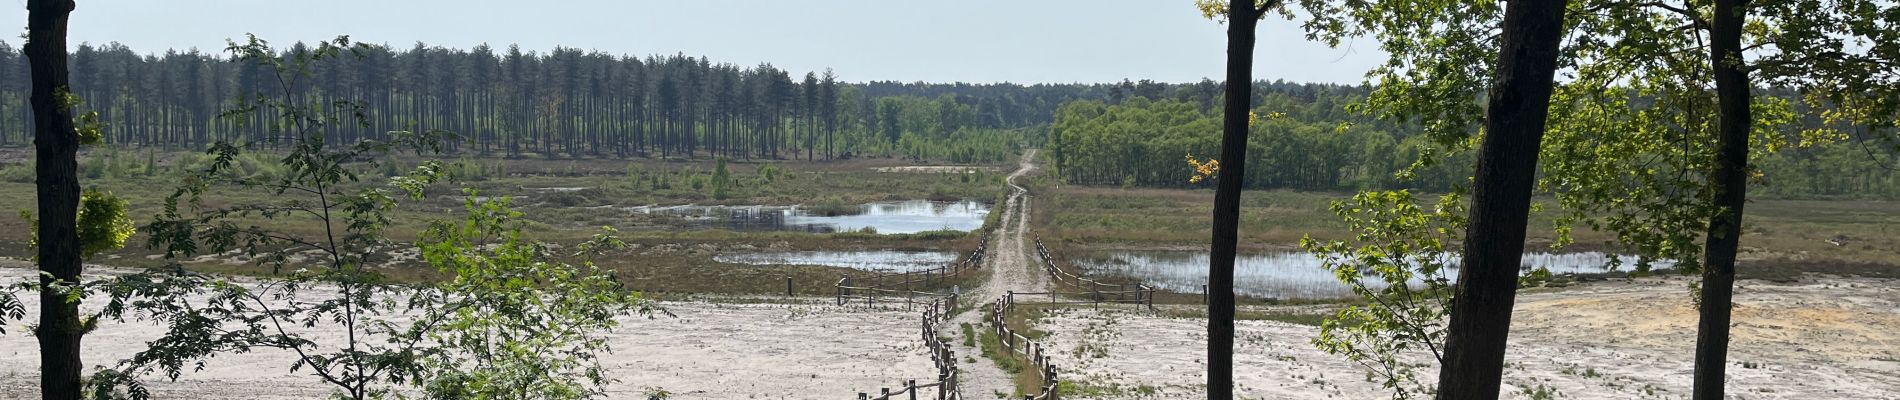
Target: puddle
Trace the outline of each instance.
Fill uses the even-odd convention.
[[[990,205],[976,201],[962,201],[948,202],[921,200],[870,203],[858,206],[857,213],[849,215],[822,215],[810,209],[798,206],[644,206],[627,208],[630,212],[673,217],[678,219],[677,224],[690,229],[724,229],[736,231],[790,231],[824,233],[864,231],[868,228],[880,234],[900,234],[939,230],[972,231],[981,227],[990,210]]]
[[[1339,298],[1353,295],[1351,291],[1320,265],[1320,260],[1309,253],[1299,252],[1241,254],[1235,262],[1235,292],[1242,295],[1266,298],[1299,299]],[[1191,293],[1200,293],[1208,277],[1209,253],[1202,252],[1135,251],[1093,253],[1073,261],[1094,275],[1121,276],[1138,279],[1168,290]],[[1549,269],[1553,274],[1576,273],[1596,273],[1609,271],[1609,256],[1603,253],[1585,252],[1581,253],[1525,253],[1521,271],[1528,272],[1540,267]],[[1633,268],[1634,257],[1623,256],[1625,270]],[[1657,261],[1653,268],[1667,268],[1671,263]],[[1458,271],[1454,268],[1449,271],[1449,278],[1455,280]]]

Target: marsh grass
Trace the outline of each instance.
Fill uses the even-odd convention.
[[[1751,201],[1745,217],[1741,274],[1771,279],[1810,273],[1876,277],[1900,275],[1900,201],[1854,199],[1824,200],[1763,199]],[[1146,249],[1205,250],[1214,191],[1205,190],[1101,187],[1069,185],[1056,182],[1043,174],[1032,180],[1038,203],[1032,210],[1034,230],[1058,253],[1104,249]],[[1317,239],[1340,239],[1349,234],[1327,208],[1332,201],[1346,198],[1351,194],[1275,190],[1243,192],[1240,230],[1242,251],[1294,251],[1301,237],[1309,235]],[[1554,210],[1532,214],[1526,251],[1549,251],[1555,237]],[[1574,243],[1557,251],[1592,251],[1621,252],[1604,233],[1577,226]],[[1552,198],[1534,198],[1546,211],[1555,209]]]
[[[614,269],[628,288],[656,294],[679,293],[785,294],[785,278],[790,275],[796,295],[830,296],[839,277],[868,274],[848,268],[809,266],[762,266],[715,263],[713,253],[738,248],[769,250],[967,250],[975,247],[976,235],[964,232],[936,231],[891,235],[858,233],[738,232],[719,230],[681,230],[649,216],[639,216],[613,207],[657,204],[797,205],[830,202],[840,209],[867,202],[942,197],[992,199],[1002,185],[1001,173],[877,172],[875,168],[908,164],[896,160],[874,159],[827,162],[732,162],[729,170],[733,186],[725,199],[713,199],[710,186],[694,190],[688,182],[695,177],[710,179],[714,161],[496,159],[472,157],[447,158],[449,171],[460,181],[431,189],[424,200],[405,203],[393,212],[386,236],[403,244],[414,240],[431,222],[461,214],[464,188],[476,188],[482,196],[511,196],[528,221],[527,232],[554,244],[577,244],[606,225],[621,229],[621,238],[637,248],[598,260],[602,266]],[[184,172],[207,161],[198,152],[138,153],[101,150],[81,156],[95,169],[86,186],[112,192],[129,201],[134,224],[143,224],[158,211]],[[34,196],[29,163],[0,164],[0,208],[8,213],[33,208]],[[145,235],[131,237],[127,248],[97,257],[100,264],[133,268],[163,266],[167,261],[150,257],[158,253],[144,248]],[[0,216],[0,256],[28,259],[26,220]],[[264,276],[274,272],[265,266],[215,262],[189,263],[189,268],[211,272]],[[240,173],[262,176],[276,175],[274,154],[251,152],[238,160]],[[268,201],[269,193],[210,192],[207,206]],[[418,265],[388,265],[382,271],[395,280],[433,280],[432,269]],[[320,234],[321,226],[291,224],[280,229],[297,234]],[[401,171],[422,160],[396,159],[386,169]],[[382,176],[365,176],[362,185],[385,185]],[[679,251],[655,251],[662,246],[679,246]],[[652,185],[656,178],[669,184],[658,188]]]

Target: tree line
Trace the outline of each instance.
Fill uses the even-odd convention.
[[[1442,193],[1466,184],[1476,159],[1470,151],[1446,151],[1416,124],[1399,124],[1351,110],[1348,105],[1365,103],[1371,88],[1354,85],[1302,84],[1257,82],[1255,91],[1243,186],[1248,189],[1286,189],[1332,191],[1414,189]],[[1203,103],[1173,95],[1191,87],[1183,86],[1127,98],[1119,103],[1080,99],[1057,108],[1046,143],[1051,163],[1066,183],[1180,188],[1209,186],[1210,182],[1191,182],[1196,171],[1182,167],[1183,156],[1210,157],[1218,153],[1220,114]],[[1900,176],[1891,144],[1876,134],[1862,134],[1783,147],[1760,155],[1753,163],[1760,176],[1754,192],[1781,198],[1846,197],[1869,198],[1900,198]],[[1796,142],[1800,134],[1830,125],[1825,121],[1808,117],[1774,132]],[[1803,107],[1800,95],[1787,90],[1761,89],[1765,96]],[[1415,167],[1414,162],[1429,157],[1433,162]]]
[[[390,131],[448,131],[460,137],[448,142],[448,153],[524,157],[721,157],[737,159],[836,159],[869,154],[968,161],[1001,161],[1048,120],[1055,107],[1075,99],[1110,98],[1122,88],[1105,84],[1022,85],[1008,84],[845,83],[831,71],[797,73],[766,64],[748,67],[680,54],[639,57],[562,47],[544,53],[483,45],[467,50],[417,44],[407,49],[358,43],[345,56],[312,67],[308,74],[277,80],[260,65],[229,62],[229,54],[174,50],[144,55],[118,43],[78,45],[70,56],[72,92],[107,123],[105,142],[115,146],[200,150],[220,140],[259,144],[288,143],[265,128],[263,117],[225,118],[225,111],[258,95],[291,90],[320,102],[352,101],[364,117],[362,123],[327,125],[324,134],[341,141],[384,140]],[[0,40],[0,147],[29,144],[33,117],[27,104],[29,72],[21,51]],[[284,57],[311,52],[314,47],[299,42],[278,50]]]

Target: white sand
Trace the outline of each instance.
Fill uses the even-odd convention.
[[[869,310],[841,308],[822,302],[794,304],[738,304],[692,301],[660,303],[678,318],[659,316],[652,319],[630,318],[609,339],[615,353],[604,356],[602,364],[617,382],[608,388],[613,399],[643,399],[648,388],[662,388],[676,399],[713,398],[852,398],[857,392],[895,386],[906,379],[933,381],[936,373],[918,335],[917,313],[903,310]],[[154,375],[146,380],[159,399],[320,399],[331,390],[308,371],[289,373],[294,353],[261,349],[255,353],[222,355],[210,360],[203,371],[188,372],[175,383]],[[38,394],[38,346],[24,325],[37,318],[37,296],[27,296],[28,319],[8,324],[8,334],[0,337],[0,398],[35,398]],[[89,365],[109,365],[144,348],[144,342],[162,334],[163,327],[140,322],[107,323],[85,338],[83,358]],[[16,262],[0,268],[0,282],[13,282],[33,275]],[[320,343],[342,343],[339,335],[320,335]]]
[[[768,299],[775,303],[746,304],[729,298],[662,303],[679,318],[629,319],[609,340],[616,351],[602,360],[616,383],[608,388],[612,399],[641,399],[652,389],[666,390],[674,399],[745,398],[751,399],[848,398],[913,379],[928,383],[936,373],[918,334],[918,313],[904,310],[868,310],[831,306],[826,299]],[[1689,390],[1695,311],[1689,307],[1685,279],[1595,283],[1567,290],[1524,294],[1519,298],[1505,380],[1506,398],[1526,398],[1521,388],[1547,387],[1566,399],[1686,398]],[[1829,278],[1786,284],[1744,281],[1738,292],[1729,378],[1731,399],[1900,399],[1900,281]],[[1038,323],[1064,377],[1099,393],[1066,393],[1063,398],[1201,398],[1204,377],[1205,319],[1167,318],[1143,311],[1070,309],[1052,311]],[[1268,399],[1385,398],[1388,392],[1364,380],[1364,371],[1309,344],[1318,328],[1273,321],[1239,321],[1236,355],[1238,392],[1244,397]],[[312,375],[287,371],[294,356],[281,350],[220,356],[175,382],[149,378],[158,398],[223,399],[297,399],[322,397],[331,391]],[[964,291],[967,304],[984,304],[1009,291],[1040,292],[1049,284],[1030,258],[1025,229],[1029,200],[1019,186],[1004,207],[1003,225],[993,237],[988,283]],[[9,334],[0,336],[0,399],[37,397],[38,348],[24,325],[35,319],[37,297],[27,297],[28,319],[8,324]],[[139,350],[164,328],[144,323],[107,323],[86,338],[84,360],[93,365],[110,364]],[[980,357],[962,365],[967,398],[982,399],[1014,390],[1012,378],[960,342],[961,331],[954,333],[959,358]],[[0,284],[34,276],[25,262],[0,262]],[[981,326],[981,312],[966,312],[952,320]],[[1011,180],[1033,170],[1031,151]],[[341,342],[331,335],[323,343]]]
[[[1529,398],[1523,391],[1545,386],[1565,399],[1687,398],[1690,391],[1695,317],[1683,278],[1632,282],[1601,282],[1569,290],[1527,294],[1519,297],[1507,362],[1505,398]],[[1900,281],[1861,279],[1818,279],[1791,284],[1744,281],[1738,293],[1729,369],[1729,397],[1743,399],[1900,399],[1900,298]],[[1037,326],[1052,333],[1044,342],[1060,351],[1058,367],[1088,386],[1112,387],[1115,394],[1064,398],[1200,398],[1204,376],[1205,319],[1162,318],[1145,312],[1076,309],[1054,312]],[[1237,325],[1236,368],[1237,394],[1250,399],[1384,398],[1389,393],[1363,379],[1364,372],[1340,357],[1326,354],[1311,346],[1316,327],[1272,321],[1240,321]],[[1143,385],[1153,389],[1154,395],[1139,394]],[[1435,379],[1435,371],[1420,373],[1427,380]]]

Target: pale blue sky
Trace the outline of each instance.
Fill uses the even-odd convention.
[[[1224,27],[1201,17],[1189,0],[962,0],[940,1],[884,0],[698,0],[650,1],[642,0],[510,1],[488,0],[80,0],[71,22],[71,43],[119,41],[139,52],[159,52],[165,48],[221,50],[226,40],[251,32],[274,42],[310,41],[347,33],[358,40],[407,47],[417,41],[462,49],[486,42],[500,49],[513,42],[529,50],[545,50],[561,45],[621,54],[689,54],[744,65],[768,62],[796,72],[834,68],[842,79],[947,82],[1109,82],[1125,78],[1185,82],[1222,75]],[[1261,24],[1256,73],[1257,79],[1357,83],[1383,56],[1369,39],[1339,50],[1305,40],[1294,22],[1273,18]],[[24,0],[2,0],[14,5],[0,8],[0,19],[25,32]],[[10,34],[6,40],[17,47],[22,41]]]

